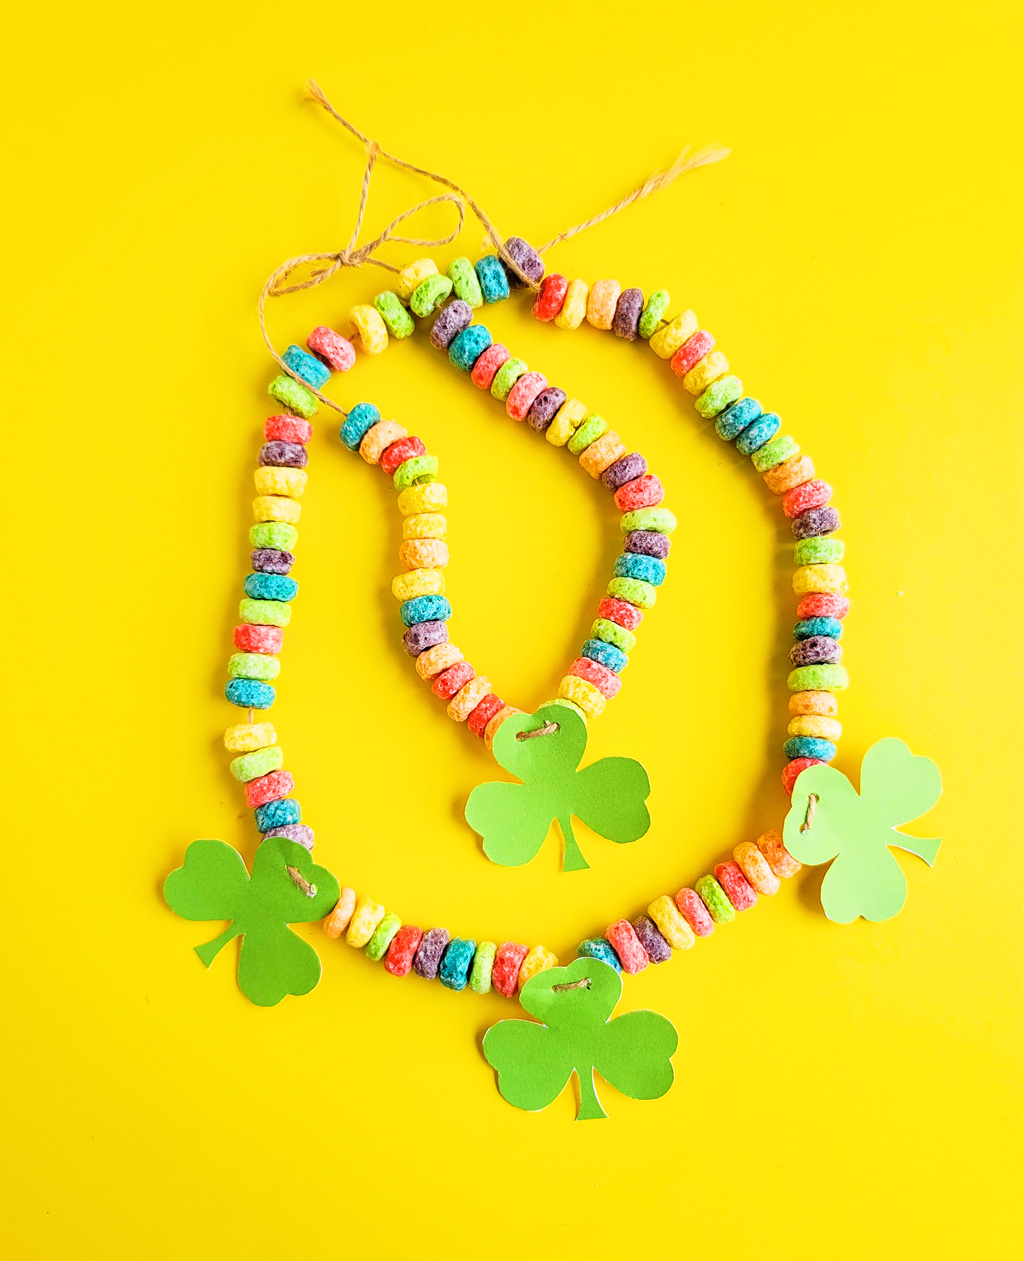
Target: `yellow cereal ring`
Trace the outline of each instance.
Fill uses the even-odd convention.
[[[693,395],[698,396],[715,381],[729,373],[729,362],[725,355],[720,351],[715,350],[708,354],[686,373],[682,382],[685,389]]]
[[[447,520],[445,516],[439,513],[428,512],[409,515],[403,522],[403,540],[426,539],[447,539]]]
[[[793,717],[788,725],[787,731],[790,736],[807,736],[826,739],[835,742],[842,736],[842,724],[833,718],[812,714]]]
[[[383,453],[392,443],[408,436],[406,429],[395,420],[381,420],[370,428],[360,442],[359,453],[368,464],[378,464]]]
[[[398,498],[398,507],[403,516],[430,513],[447,506],[447,488],[442,482],[435,481],[409,487],[401,492]]]
[[[564,447],[572,437],[589,413],[585,405],[577,399],[571,397],[561,407],[545,432],[546,441],[557,447]]]
[[[514,706],[505,706],[492,717],[485,728],[484,739],[486,748],[491,751],[496,733],[505,720],[515,714],[523,712]]]
[[[254,475],[255,487],[259,495],[282,495],[298,499],[303,493],[307,483],[307,474],[303,469],[274,466],[264,466],[255,470]]]
[[[662,895],[651,903],[647,909],[650,917],[671,947],[678,950],[688,949],[694,944],[695,936],[690,926],[680,912],[673,898],[667,895]]]
[[[257,522],[278,521],[295,525],[301,516],[301,506],[296,500],[283,496],[269,495],[257,497],[253,502],[254,517]]]
[[[558,956],[539,945],[533,948],[525,957],[519,971],[517,985],[520,990],[531,977],[545,970],[558,966]]]
[[[345,887],[340,890],[339,899],[331,913],[324,921],[324,929],[328,937],[338,939],[349,925],[356,905],[356,894],[351,888]]]
[[[803,715],[818,715],[832,717],[838,712],[838,702],[833,694],[821,691],[804,691],[791,694],[788,703],[789,713],[794,716]]]
[[[478,675],[466,682],[449,702],[447,708],[448,717],[457,722],[464,722],[484,697],[490,693],[492,688],[491,682],[486,676]]]
[[[603,279],[595,282],[591,289],[587,300],[586,319],[594,327],[606,331],[611,330],[617,303],[621,294],[621,286],[617,280]]]
[[[422,679],[429,681],[448,668],[464,659],[462,651],[450,641],[436,645],[424,651],[416,658],[415,665],[417,672]]]
[[[564,302],[560,311],[554,316],[554,323],[560,328],[570,330],[578,328],[585,318],[587,311],[589,289],[585,281],[579,279],[575,279],[569,282]]]
[[[648,343],[660,358],[669,359],[698,329],[698,321],[694,312],[687,310],[652,335]]]
[[[269,722],[235,724],[224,732],[224,745],[227,750],[237,753],[245,753],[272,746],[278,741],[275,726]]]
[[[437,265],[429,258],[422,258],[415,261],[398,273],[394,286],[394,290],[402,301],[407,304],[414,290],[426,279],[432,275],[438,274]]]
[[[421,568],[396,576],[392,583],[393,594],[397,600],[403,603],[421,596],[430,595],[442,595],[445,590],[445,577],[442,570],[430,568]]]
[[[734,848],[733,855],[735,861],[756,893],[771,896],[780,888],[780,879],[772,870],[767,860],[755,843],[747,841],[741,843]]]
[[[349,315],[349,335],[351,339],[358,338],[362,348],[369,356],[379,354],[387,349],[389,338],[387,328],[381,315],[374,305],[360,304],[351,308]]]
[[[620,437],[614,430],[608,430],[585,449],[579,457],[581,467],[596,479],[612,464],[627,454],[627,450]]]
[[[400,563],[408,569],[433,568],[445,568],[449,562],[449,550],[447,544],[442,540],[434,538],[419,538],[405,541],[400,547],[399,552]]]
[[[347,944],[357,948],[362,948],[368,943],[378,925],[385,915],[385,906],[372,902],[368,897],[364,896],[357,901],[346,935]]]
[[[588,715],[594,717],[601,714],[606,704],[606,699],[598,688],[586,680],[575,675],[568,675],[561,679],[558,690],[558,696],[574,702]]]
[[[849,588],[844,568],[836,564],[819,564],[803,566],[796,570],[793,577],[793,590],[798,596],[813,593],[845,594]]]

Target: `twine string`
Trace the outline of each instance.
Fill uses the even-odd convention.
[[[307,897],[312,898],[316,896],[317,892],[317,886],[306,881],[296,867],[290,865],[286,865],[286,870],[293,882]]]
[[[811,793],[808,798],[804,821],[800,824],[800,833],[806,833],[812,826],[818,800],[818,795]]]
[[[549,720],[539,727],[531,730],[518,732],[515,738],[519,741],[547,735],[551,734],[559,730],[559,724]]]
[[[590,989],[592,983],[590,977],[583,977],[576,981],[552,985],[551,990],[557,992],[584,989]]]

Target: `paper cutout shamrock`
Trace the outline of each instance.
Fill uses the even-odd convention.
[[[579,1084],[580,1102],[576,1120],[607,1118],[594,1089],[594,1069],[626,1096],[644,1100],[662,1097],[673,1084],[674,1074],[671,1058],[678,1046],[678,1035],[670,1020],[651,1010],[637,1010],[609,1019],[622,991],[622,977],[607,964],[593,958],[579,958],[567,967],[545,970],[525,982],[520,997],[523,1008],[544,1023],[513,1019],[504,1020],[488,1029],[483,1040],[483,1055],[497,1073],[499,1093],[511,1105],[531,1112],[545,1108],[562,1092],[574,1070]]]
[[[847,778],[833,767],[819,763],[806,768],[797,778],[784,828],[784,842],[791,855],[802,863],[820,864],[834,859],[822,882],[821,901],[827,917],[835,922],[848,923],[860,916],[872,922],[891,918],[903,908],[907,890],[906,876],[888,846],[897,846],[933,865],[941,840],[911,837],[895,830],[898,825],[912,821],[931,809],[942,793],[939,768],[928,758],[912,755],[907,745],[897,738],[886,738],[871,746],[862,760],[859,797]]]
[[[231,920],[222,934],[195,949],[207,969],[223,946],[241,934],[237,972],[239,987],[254,1004],[272,1007],[288,994],[301,995],[313,990],[321,976],[321,961],[312,946],[292,932],[288,925],[321,919],[329,913],[339,897],[339,883],[326,868],[316,865],[306,847],[281,837],[268,837],[257,848],[250,877],[241,856],[229,844],[213,839],[196,840],[188,846],[183,865],[170,873],[164,884],[164,900],[175,913],[189,920]],[[302,886],[315,887],[315,895],[309,896]]]
[[[484,854],[492,861],[503,866],[520,866],[536,856],[554,820],[558,822],[564,841],[563,871],[583,870],[589,867],[576,841],[571,824],[573,814],[600,835],[617,843],[631,843],[647,833],[651,821],[645,802],[650,793],[650,780],[641,764],[631,759],[609,756],[577,771],[587,744],[587,726],[577,713],[561,705],[548,705],[531,714],[513,715],[501,725],[493,742],[493,754],[500,765],[524,782],[517,784],[492,782],[477,786],[470,795],[465,812],[466,821],[483,839]],[[550,733],[519,739],[518,734],[554,724]]]

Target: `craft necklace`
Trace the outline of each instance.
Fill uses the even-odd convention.
[[[831,801],[848,782],[830,767],[841,734],[835,695],[848,685],[839,641],[849,605],[832,491],[774,414],[748,395],[712,336],[689,310],[673,316],[665,289],[648,295],[606,279],[591,284],[545,272],[542,253],[691,169],[725,155],[707,151],[654,178],[612,209],[535,250],[518,236],[503,240],[472,198],[452,182],[386,154],[336,113],[313,84],[313,97],[367,146],[367,162],[356,225],[348,250],[293,258],[269,278],[258,307],[264,339],[282,369],[268,391],[283,410],[266,421],[258,461],[250,559],[225,696],[249,715],[223,737],[262,839],[249,880],[239,854],[219,841],[195,841],[164,889],[170,906],[191,920],[233,915],[227,932],[198,950],[207,967],[224,943],[242,934],[238,981],[250,999],[266,1006],[313,988],[320,976],[319,958],[287,925],[322,918],[328,937],[344,939],[397,978],[411,972],[455,990],[521,995],[533,1014],[568,1012],[582,1020],[587,1007],[577,991],[603,987],[602,972],[634,974],[662,962],[773,893],[807,861],[835,858]],[[342,414],[341,443],[392,478],[404,522],[399,574],[393,581],[406,651],[453,721],[464,723],[523,784],[486,784],[473,791],[465,814],[494,862],[528,861],[557,817],[565,844],[565,871],[587,867],[569,822],[573,813],[610,840],[635,841],[648,828],[646,772],[629,759],[604,759],[579,771],[591,720],[616,696],[643,617],[664,580],[675,518],[664,505],[661,481],[602,417],[509,352],[473,314],[518,292],[531,296],[534,317],[568,331],[586,323],[629,342],[643,342],[676,373],[702,419],[746,456],[780,502],[796,539],[793,587],[798,599],[788,682],[790,695],[783,784],[794,800],[784,828],[736,845],[731,856],[675,895],[657,895],[640,916],[625,916],[578,946],[579,961],[565,970],[543,945],[483,942],[405,923],[397,913],[346,886],[312,861],[313,830],[305,823],[273,724],[254,717],[274,704],[280,650],[298,585],[291,576],[312,425],[320,401]],[[430,321],[430,341],[462,373],[555,447],[564,447],[612,493],[624,544],[586,640],[551,700],[529,714],[509,704],[451,641],[444,572],[449,560],[446,489],[424,441],[365,401],[346,412],[320,392],[334,372],[347,373],[361,351],[372,356],[414,333],[417,319]],[[320,284],[340,269],[371,263],[395,273],[392,287],[350,310],[346,337],[323,325],[278,356],[265,327],[265,299]],[[372,169],[381,156],[449,188],[396,219],[373,243],[358,247]],[[876,845],[900,874],[883,895],[854,874],[839,882],[837,918],[884,918],[901,907],[906,883],[886,844],[903,845],[931,862],[936,844],[894,834]],[[399,269],[373,256],[385,241],[438,247],[455,239],[463,224],[465,204],[476,214],[496,248],[476,262],[457,257],[442,273],[429,257]],[[428,242],[393,235],[396,227],[419,209],[441,200],[457,205],[460,223],[448,237]],[[864,762],[879,750],[908,778],[914,759],[899,741],[878,743]]]

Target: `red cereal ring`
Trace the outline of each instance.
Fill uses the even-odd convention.
[[[532,309],[533,316],[543,322],[549,322],[560,312],[564,303],[568,286],[567,278],[559,274],[550,274],[544,278]]]
[[[422,932],[418,927],[411,925],[402,925],[393,938],[384,961],[384,967],[392,976],[403,977],[410,971],[413,959],[422,937]]]
[[[814,593],[803,596],[797,606],[797,620],[804,620],[816,617],[829,617],[839,620],[844,619],[849,610],[849,599],[841,595],[824,593]]]
[[[407,459],[426,454],[426,447],[420,438],[413,435],[409,435],[394,442],[384,450],[378,463],[387,476],[392,476],[401,463]]]
[[[264,435],[267,441],[282,441],[306,445],[312,437],[313,429],[309,421],[293,415],[274,415],[266,419],[264,426]]]
[[[625,484],[616,491],[613,500],[620,511],[627,512],[646,507],[660,506],[664,498],[663,486],[657,476],[650,474],[645,474]]]
[[[801,772],[809,766],[820,764],[827,764],[820,759],[801,757],[789,761],[783,770],[781,778],[786,792],[791,796],[797,778]]]
[[[432,685],[432,690],[440,699],[449,700],[468,682],[475,677],[474,667],[468,662],[464,660],[456,663],[438,675]]]
[[[283,629],[274,625],[242,624],[235,627],[233,637],[235,647],[244,652],[274,655],[280,652],[283,644]]]
[[[714,923],[704,903],[694,889],[684,888],[678,891],[675,897],[675,901],[678,909],[696,936],[701,937],[710,935],[714,929]]]
[[[334,370],[344,372],[352,368],[356,357],[354,348],[351,342],[325,326],[316,326],[309,335],[306,342],[308,349]]]
[[[712,334],[705,330],[700,330],[688,339],[675,353],[671,360],[671,368],[679,378],[684,376],[711,351],[715,344],[715,340]]]
[[[477,359],[471,371],[471,379],[477,387],[486,390],[490,388],[494,377],[499,369],[510,358],[510,352],[502,343],[493,343]]]
[[[251,809],[288,796],[294,790],[294,782],[291,774],[284,770],[271,772],[249,782],[245,786],[246,800]]]
[[[510,391],[506,400],[506,412],[511,419],[519,421],[525,418],[535,400],[548,386],[547,378],[539,372],[529,371],[518,378]]]
[[[648,954],[640,942],[632,925],[628,920],[620,919],[608,927],[604,936],[618,955],[623,971],[631,975],[638,973],[646,968],[650,961]]]
[[[598,610],[598,617],[611,621],[632,632],[636,630],[643,618],[643,612],[626,601],[612,597],[606,597],[601,600]]]
[[[787,491],[782,497],[782,505],[785,515],[790,518],[795,518],[810,509],[823,506],[831,499],[832,487],[821,479],[806,482]]]
[[[619,676],[606,667],[589,658],[577,658],[570,667],[568,673],[580,677],[593,685],[608,699],[614,697],[620,689],[622,681]]]
[[[487,725],[490,721],[505,705],[503,699],[492,693],[488,693],[471,712],[467,720],[467,726],[469,730],[480,738],[484,737]]]
[[[737,911],[743,911],[755,905],[758,899],[757,894],[746,878],[738,864],[732,860],[715,865],[714,875]]]
[[[517,990],[519,973],[522,963],[528,952],[528,946],[518,943],[506,942],[501,945],[495,957],[492,969],[492,986],[499,993],[507,997],[515,996]]]

